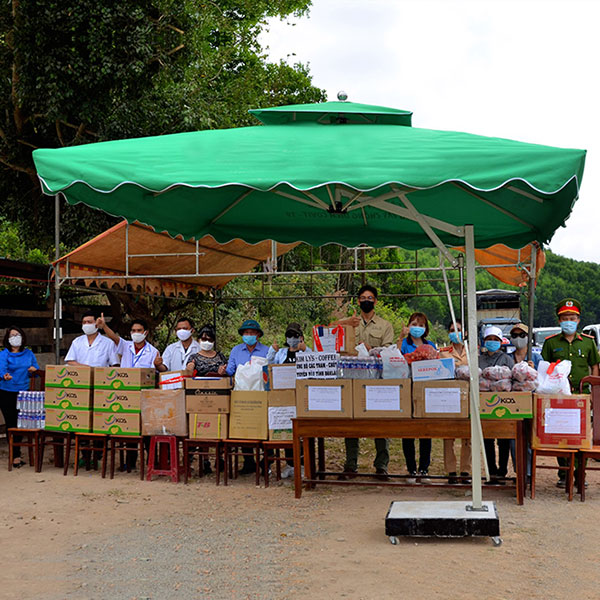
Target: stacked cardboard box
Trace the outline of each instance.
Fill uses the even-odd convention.
[[[267,392],[268,415],[268,434],[269,440],[292,440],[293,436],[292,419],[296,417],[296,398],[295,389],[286,389],[282,390],[276,390]]]
[[[592,444],[590,406],[590,395],[546,395],[534,394],[534,413],[532,447],[541,448],[588,449]]]
[[[205,378],[185,378],[185,401],[189,427],[189,439],[224,439],[228,438],[228,431],[232,382],[231,377],[207,377]]]
[[[437,380],[435,381],[413,381],[413,417],[418,418],[469,418],[469,382],[456,380]]]
[[[45,397],[46,423],[45,428],[51,431],[57,431],[89,433],[91,428],[91,421],[93,402],[92,390],[93,378],[93,372],[92,367],[64,365],[47,365],[46,370]]]
[[[532,392],[522,392],[513,391],[509,392],[484,392],[480,393],[480,413],[481,419],[521,419],[532,418],[533,414]]]
[[[106,368],[94,368],[94,396],[93,419],[93,432],[120,435],[140,436],[141,430],[141,390],[155,387],[155,369],[127,368],[114,367]]]
[[[185,393],[183,389],[166,390],[144,389],[141,393],[141,409],[142,435],[164,435],[187,436],[187,421],[185,407]]]
[[[233,439],[267,440],[269,436],[268,425],[268,396],[269,392],[259,391],[231,391],[231,407],[229,423],[229,437]]]

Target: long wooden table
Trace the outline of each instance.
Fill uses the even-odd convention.
[[[316,484],[348,484],[365,485],[408,486],[413,484],[393,481],[338,481],[325,478],[323,438],[423,438],[442,439],[455,438],[459,439],[470,438],[470,420],[464,419],[375,419],[312,418],[294,418],[293,423],[293,440],[295,489],[296,499],[301,497],[303,483],[309,489],[314,488]],[[527,454],[526,435],[527,423],[522,420],[482,420],[484,438],[516,439],[516,496],[518,504],[523,504],[526,487],[526,474]],[[314,446],[315,438],[320,439],[319,450],[319,467],[317,470]],[[304,451],[304,479],[300,467],[302,446]]]

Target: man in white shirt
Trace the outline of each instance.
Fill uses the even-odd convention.
[[[164,351],[162,358],[158,358],[155,364],[159,372],[185,370],[191,356],[199,352],[200,348],[199,342],[193,338],[194,329],[194,325],[191,319],[187,317],[182,317],[177,322],[175,326],[175,331],[178,341],[168,345]]]
[[[82,322],[82,329],[84,334],[74,339],[65,358],[65,363],[71,365],[78,366],[105,367],[118,365],[119,361],[117,356],[115,344],[108,338],[98,333],[98,322],[103,320],[97,320],[93,312],[88,312],[83,315]]]
[[[128,341],[123,339],[107,325],[102,314],[97,326],[103,328],[108,338],[110,338],[116,347],[116,351],[121,357],[120,366],[123,368],[155,368],[157,360],[161,360],[157,349],[146,341],[148,330],[148,324],[142,319],[134,319],[131,324],[131,334],[132,340]]]

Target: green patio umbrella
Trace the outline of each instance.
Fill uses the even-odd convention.
[[[240,237],[251,243],[273,238],[280,242],[303,241],[316,246],[332,241],[351,246],[364,242],[374,246],[397,245],[414,250],[431,244],[413,213],[418,213],[434,229],[445,245],[463,244],[461,227],[468,223],[475,225],[475,246],[484,247],[500,242],[517,249],[534,240],[544,244],[568,217],[579,190],[585,158],[584,150],[562,149],[464,133],[413,128],[409,111],[337,101],[318,104],[270,108],[251,111],[264,125],[226,130],[212,130],[107,142],[64,148],[35,150],[33,155],[44,193],[54,195],[61,192],[70,204],[81,202],[127,220],[137,220],[161,231],[196,239],[209,234],[222,243]]]
[[[35,150],[33,156],[44,193],[52,195],[62,194],[70,204],[79,203],[189,239],[211,235],[221,243],[238,237],[250,243],[271,239],[281,242],[304,241],[317,246],[333,241],[350,247],[363,243],[373,246],[396,245],[412,249],[435,245],[454,266],[457,262],[445,247],[465,245],[467,285],[468,339],[477,340],[474,248],[501,243],[518,249],[533,241],[547,242],[558,227],[564,224],[579,193],[586,151],[550,147],[456,132],[412,128],[410,111],[341,102],[271,108],[250,111],[264,124],[253,127],[205,131],[99,143],[67,148]],[[471,426],[473,473],[481,472],[481,445],[476,344],[469,346],[471,373]],[[481,479],[473,476],[473,510],[482,510]],[[58,277],[54,287],[59,298]]]

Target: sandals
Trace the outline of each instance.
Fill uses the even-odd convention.
[[[19,457],[19,462],[17,463],[13,462],[13,467],[14,469],[18,469],[22,467],[26,463],[21,459]]]

